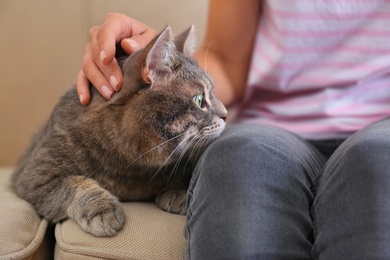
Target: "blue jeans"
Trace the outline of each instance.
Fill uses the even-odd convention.
[[[268,126],[254,125],[238,125],[226,130],[205,152],[201,158],[190,184],[188,195],[187,223],[185,233],[187,240],[186,259],[214,259],[390,259],[390,119],[386,119],[364,129],[349,137],[336,149],[338,142],[332,142],[335,152],[328,159],[329,142],[308,142],[286,131]]]

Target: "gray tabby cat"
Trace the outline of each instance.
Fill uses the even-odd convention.
[[[213,82],[191,57],[194,41],[193,27],[173,39],[171,28],[167,27],[145,48],[121,61],[124,78],[123,88],[108,102],[92,87],[92,101],[86,108],[80,104],[74,87],[62,97],[49,118],[20,159],[12,178],[13,187],[18,195],[32,204],[40,216],[54,222],[70,218],[77,222],[85,231],[97,236],[113,236],[124,226],[124,211],[119,201],[137,201],[154,199],[159,207],[169,212],[184,214],[186,207],[186,191],[195,161],[205,146],[219,136],[225,126],[226,110],[220,101],[215,98],[213,91]]]

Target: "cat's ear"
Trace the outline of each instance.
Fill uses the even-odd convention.
[[[167,73],[171,72],[175,59],[175,53],[176,49],[174,44],[174,40],[172,30],[170,27],[166,27],[150,44],[146,49],[148,52],[144,66],[142,76],[146,82],[151,81],[156,77],[162,76]]]
[[[195,29],[194,25],[192,25],[184,31],[175,38],[175,45],[178,51],[181,52],[186,55],[191,56],[192,56],[195,51],[196,45],[196,40]]]

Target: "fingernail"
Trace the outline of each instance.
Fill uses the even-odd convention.
[[[113,93],[112,91],[108,86],[104,85],[101,88],[101,90],[106,99],[110,99],[112,97]]]
[[[131,39],[126,39],[126,42],[131,46],[134,51],[135,51],[141,48],[139,44],[135,41]]]
[[[113,87],[115,91],[118,91],[118,82],[117,78],[113,75],[109,77],[111,78],[109,79],[110,81],[111,86]]]
[[[104,60],[106,57],[106,53],[103,49],[100,53],[100,58],[103,63],[104,61]]]
[[[84,104],[84,96],[81,94],[80,93],[79,100],[80,98],[80,103],[83,104]]]

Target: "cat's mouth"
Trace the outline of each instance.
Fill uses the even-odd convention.
[[[204,137],[213,140],[220,136],[226,126],[226,122],[225,119],[221,118],[222,119],[217,121],[219,122],[215,122],[211,125],[202,128],[200,132],[203,138]]]
[[[196,147],[196,149],[204,148],[212,142],[218,137],[219,137],[225,128],[226,124],[225,119],[224,121],[221,117],[220,119],[215,121],[211,124],[205,126],[199,129],[192,128],[187,130],[187,136],[183,139],[188,141],[188,142],[185,146],[189,145],[187,146],[194,148]]]

